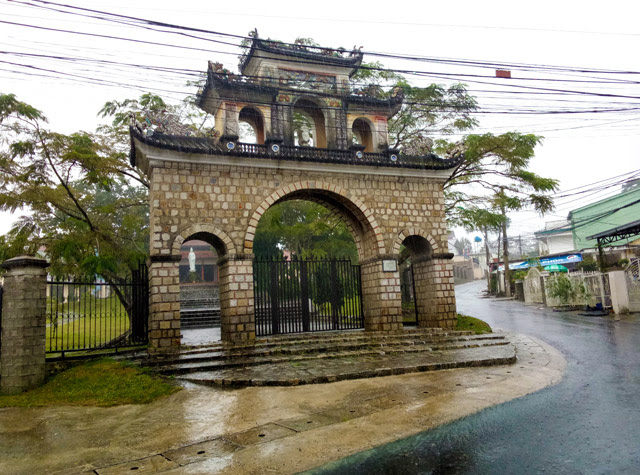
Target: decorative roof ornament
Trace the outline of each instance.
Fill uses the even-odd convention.
[[[346,49],[342,48],[330,48],[306,44],[301,38],[293,43],[284,43],[280,41],[259,38],[256,28],[248,35],[252,38],[251,45],[246,53],[241,56],[239,65],[239,69],[242,74],[257,50],[272,54],[276,54],[310,60],[318,60],[330,65],[357,68],[361,63],[363,58],[362,47],[358,48],[354,47],[352,51],[347,53]]]

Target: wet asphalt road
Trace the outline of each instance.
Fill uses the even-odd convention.
[[[610,317],[587,317],[526,306],[518,302],[478,298],[485,285],[482,281],[456,287],[458,311],[486,320],[494,329],[512,330],[537,337],[559,349],[568,361],[565,376],[561,383],[533,394],[489,409],[430,431],[343,459],[312,472],[326,474],[524,474],[535,473],[558,474],[640,474],[640,319],[637,315],[617,321]]]

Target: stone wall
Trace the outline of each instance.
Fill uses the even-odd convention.
[[[383,241],[380,248],[362,250],[362,254],[391,253],[399,234],[408,227],[416,228],[434,239],[441,253],[447,250],[447,240],[442,182],[418,177],[381,176],[362,174],[281,171],[261,168],[237,167],[180,162],[166,163],[157,162],[151,171],[151,221],[152,241],[151,256],[173,254],[173,242],[182,230],[196,223],[214,225],[228,235],[240,253],[251,253],[253,236],[250,232],[269,205],[287,195],[297,194],[302,198],[311,190],[321,190],[330,199],[341,201],[343,206],[351,206],[353,215],[362,215],[371,225],[375,225],[374,234]]]

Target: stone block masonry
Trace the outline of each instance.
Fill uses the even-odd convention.
[[[399,250],[404,240],[411,236],[419,236],[429,243],[431,254],[442,256],[447,252],[447,233],[442,185],[447,176],[426,170],[414,170],[397,174],[390,170],[378,174],[368,173],[365,167],[332,169],[320,164],[298,169],[294,166],[268,167],[235,156],[233,165],[217,163],[205,156],[162,151],[166,156],[148,159],[148,173],[150,177],[151,279],[150,353],[171,352],[180,345],[178,264],[181,244],[190,238],[204,239],[215,247],[219,257],[222,341],[229,344],[252,342],[255,338],[253,279],[253,241],[260,218],[272,206],[280,202],[297,199],[317,202],[325,206],[345,222],[354,236],[361,266],[365,330],[394,332],[402,329],[402,319],[399,272],[383,272],[382,260],[399,260]],[[451,266],[444,257],[426,261],[417,274],[416,291],[423,292],[422,313],[418,319],[421,326],[448,327],[455,325],[455,304]]]
[[[427,260],[417,260],[413,262],[418,320],[418,327],[424,327],[456,328],[456,312],[453,268],[450,260],[435,257]]]
[[[7,271],[4,277],[4,290],[2,306],[2,328],[0,358],[0,394],[15,394],[39,386],[44,382],[45,374],[46,318],[46,268],[49,264],[44,260],[29,256],[19,256],[1,263]]]
[[[179,350],[181,337],[180,322],[180,300],[179,267],[180,256],[168,256],[166,257],[152,257],[149,270],[150,302],[149,340],[153,342],[149,347],[149,353],[165,353]]]

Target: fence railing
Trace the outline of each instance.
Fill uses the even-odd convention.
[[[364,324],[362,308],[360,270],[360,266],[354,265],[348,260],[266,260],[256,259],[254,263],[254,283],[256,335],[263,335],[363,328]]]
[[[109,283],[102,280],[90,279],[50,279],[47,284],[46,328],[46,351],[48,355],[97,350],[115,350],[147,344],[148,314],[148,276],[146,266],[141,266],[138,270],[133,272],[131,276],[116,283]]]
[[[3,291],[4,293],[3,287],[4,286],[0,285],[0,349],[2,345],[2,315],[3,297]]]

